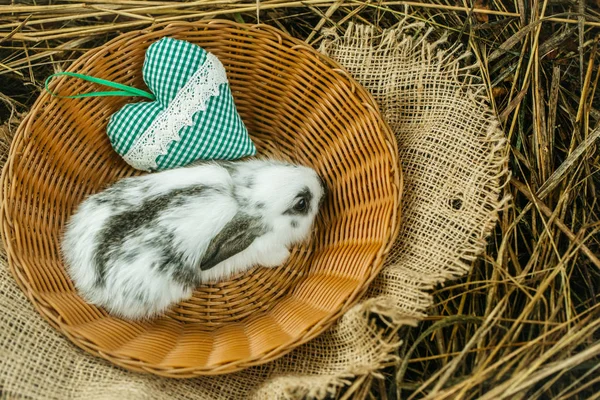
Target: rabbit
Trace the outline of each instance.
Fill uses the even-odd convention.
[[[222,280],[255,266],[276,267],[284,263],[290,254],[290,247],[308,239],[316,216],[324,198],[326,189],[322,179],[309,167],[269,160],[252,159],[241,161],[201,162],[188,166],[140,176],[125,178],[104,190],[85,199],[68,221],[61,244],[61,248],[67,271],[80,294],[87,302],[103,307],[112,315],[133,320],[148,319],[164,312],[173,304],[190,297],[194,288],[202,283]]]

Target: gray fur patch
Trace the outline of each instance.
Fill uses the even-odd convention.
[[[175,240],[175,235],[165,229],[161,229],[158,235],[148,240],[144,243],[148,248],[161,249],[161,259],[153,266],[157,271],[169,275],[172,279],[186,288],[196,286],[201,283],[199,277],[194,268],[185,264],[182,253],[178,252],[173,244]]]
[[[142,233],[146,229],[154,230],[154,223],[161,212],[179,203],[186,198],[204,195],[209,188],[202,186],[194,186],[174,190],[162,195],[147,200],[138,207],[112,216],[99,234],[99,239],[94,260],[97,272],[97,285],[105,285],[107,265],[112,261],[121,257],[135,258],[131,250],[123,251],[123,242],[133,235]],[[153,237],[144,245],[152,248],[161,250],[163,259],[169,259],[176,263],[182,259],[177,260],[172,247],[173,237],[172,233],[160,231],[160,235]]]
[[[139,252],[137,248],[126,250],[125,250],[122,256],[120,257],[127,263],[131,263],[139,256]]]
[[[236,190],[233,191],[233,196],[236,201],[240,207],[240,208],[244,209],[248,207],[249,203],[249,199],[243,196]]]

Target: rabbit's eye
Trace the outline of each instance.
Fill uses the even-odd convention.
[[[307,215],[310,210],[310,203],[313,197],[311,193],[308,188],[305,188],[301,191],[300,191],[292,203],[290,208],[283,214],[292,215]]]
[[[305,212],[307,210],[308,204],[306,200],[307,199],[302,198],[298,200],[298,201],[293,207],[296,212],[301,213]]]

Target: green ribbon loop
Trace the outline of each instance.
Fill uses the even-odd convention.
[[[138,96],[145,97],[151,100],[155,100],[156,98],[153,94],[137,88],[102,79],[71,72],[60,72],[49,76],[45,82],[45,89],[53,96],[61,98],[82,98],[91,97],[114,96]],[[87,81],[120,90],[114,91],[107,91],[86,93],[67,96],[59,96],[51,91],[48,86],[50,80],[56,76],[66,76],[75,77]]]

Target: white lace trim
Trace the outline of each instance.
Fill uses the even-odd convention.
[[[130,149],[123,157],[127,163],[137,169],[148,171],[157,168],[156,160],[158,156],[166,154],[168,147],[172,141],[180,141],[179,131],[185,126],[192,126],[194,114],[199,111],[205,111],[207,107],[207,102],[210,97],[219,95],[220,85],[227,82],[226,70],[215,55],[208,53],[204,63],[191,77],[177,94],[167,108],[160,112],[147,130],[137,138]]]

